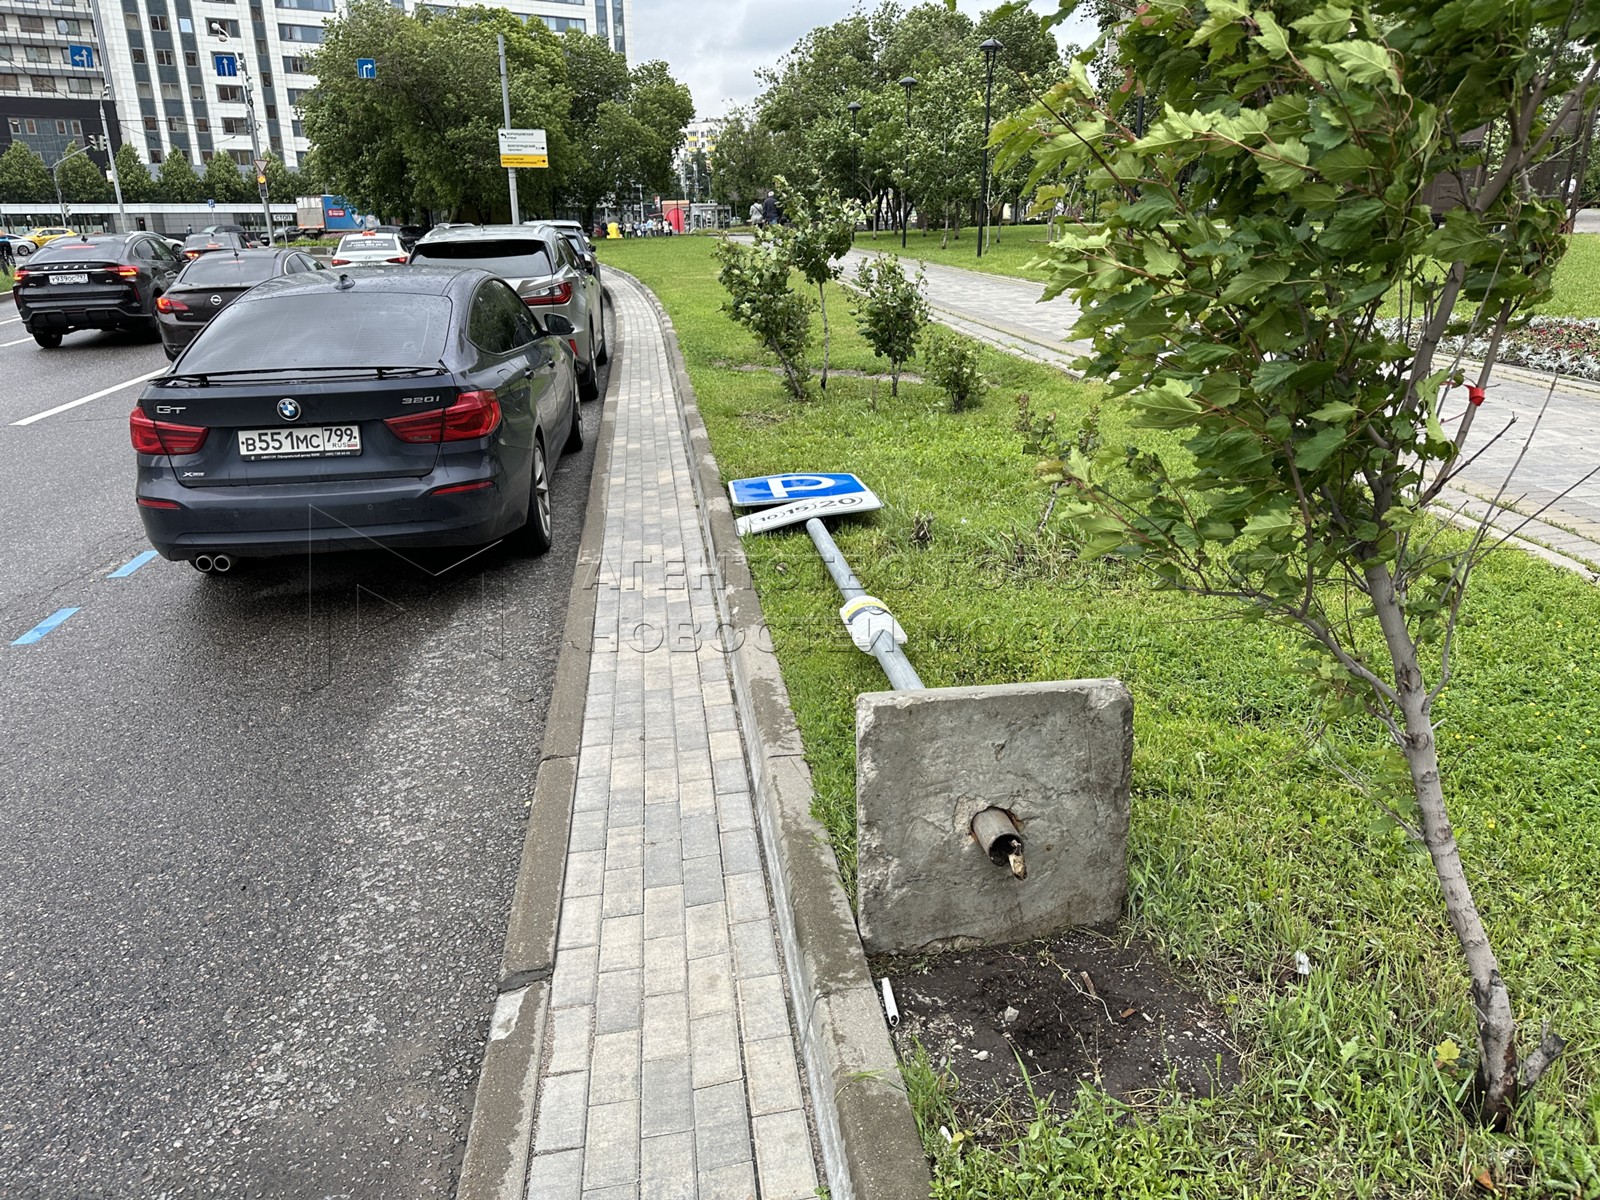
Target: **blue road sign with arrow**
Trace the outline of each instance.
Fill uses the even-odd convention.
[[[857,476],[847,473],[791,473],[764,477],[756,477],[731,481],[729,485],[731,501],[735,506],[750,507],[773,505],[802,500],[832,498],[871,493]]]
[[[92,68],[95,66],[93,48],[87,45],[68,45],[69,63],[72,67]]]
[[[236,56],[229,54],[213,54],[216,75],[220,77],[236,77],[238,73],[238,64]]]
[[[357,58],[356,67],[358,78],[367,79],[376,79],[377,65],[374,58]]]

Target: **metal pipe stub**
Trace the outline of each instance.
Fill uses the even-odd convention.
[[[1014,877],[1020,881],[1027,878],[1023,839],[1012,815],[1005,809],[989,807],[978,812],[971,822],[971,833],[994,865],[1009,868]]]

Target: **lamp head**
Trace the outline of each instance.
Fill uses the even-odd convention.
[[[851,101],[847,106],[848,111],[852,113],[853,116],[861,110],[862,106],[859,102]]]
[[[908,75],[899,81],[899,85],[906,90],[908,95],[913,88],[918,85],[918,80],[914,77]]]
[[[999,53],[1003,51],[1004,46],[999,40],[991,37],[979,45],[979,49],[991,64]]]

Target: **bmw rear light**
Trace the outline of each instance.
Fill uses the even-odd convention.
[[[168,500],[148,497],[137,497],[136,502],[138,506],[154,509],[165,510],[180,510],[182,506],[176,502]]]
[[[421,444],[471,440],[487,436],[499,426],[501,410],[495,391],[471,391],[460,393],[453,404],[446,409],[386,419],[384,423],[402,442]]]
[[[572,295],[572,285],[566,281],[562,283],[547,285],[531,293],[522,296],[524,303],[530,306],[562,305],[568,302]]]
[[[135,408],[130,415],[130,433],[133,446],[137,453],[156,455],[164,454],[177,456],[196,453],[204,445],[209,430],[205,427],[199,427],[156,421],[146,416],[141,409]]]
[[[434,489],[427,494],[433,496],[443,496],[484,490],[494,487],[494,480],[479,480],[472,482],[445,486]]]
[[[156,310],[161,313],[186,312],[190,311],[189,307],[180,300],[174,300],[164,295],[157,298],[156,303]]]

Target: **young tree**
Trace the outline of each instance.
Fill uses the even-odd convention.
[[[1322,659],[1321,678],[1374,713],[1408,764],[1415,817],[1393,812],[1427,848],[1468,974],[1477,1026],[1479,1106],[1483,1121],[1503,1128],[1520,1093],[1534,1085],[1565,1046],[1550,1030],[1527,1055],[1519,1047],[1510,996],[1465,873],[1448,812],[1431,709],[1452,670],[1453,637],[1473,568],[1486,551],[1484,531],[1464,542],[1425,518],[1427,508],[1461,466],[1502,332],[1550,291],[1566,212],[1530,189],[1530,169],[1551,153],[1552,131],[1574,112],[1590,120],[1598,99],[1600,7],[1582,0],[1539,0],[1519,5],[1378,0],[1359,8],[1299,0],[1252,8],[1249,0],[1143,4],[1118,31],[1119,64],[1163,96],[1141,139],[1100,99],[1081,63],[1035,107],[1004,125],[1002,159],[1033,152],[1037,178],[1088,170],[1091,184],[1113,196],[1101,231],[1067,234],[1052,250],[1048,296],[1071,290],[1083,307],[1076,333],[1094,338],[1089,368],[1149,426],[1182,432],[1190,459],[1181,467],[1152,452],[1129,451],[1114,472],[1076,452],[1057,468],[1077,495],[1072,515],[1090,551],[1119,553],[1148,566],[1162,583],[1239,601],[1250,614],[1297,629]],[[1444,335],[1472,330],[1492,346],[1460,414],[1446,414],[1449,383],[1463,368],[1437,356]],[[1463,184],[1462,200],[1435,229],[1423,190],[1443,175]],[[1409,339],[1385,336],[1376,320],[1388,297],[1414,316]],[[1490,124],[1505,130],[1504,149],[1474,174],[1482,149],[1463,136]]]
[[[54,201],[55,195],[49,170],[38,153],[21,140],[14,140],[0,159],[0,202],[23,203]]]
[[[792,266],[785,240],[776,230],[759,229],[752,247],[724,240],[716,251],[722,264],[718,280],[731,296],[724,308],[734,321],[748,328],[779,361],[787,391],[796,399],[805,399],[809,372],[803,359],[810,339],[810,308],[808,300],[790,288]]]
[[[155,199],[156,185],[147,166],[131,143],[125,142],[116,151],[115,162],[124,200],[128,203],[148,203]]]
[[[269,153],[266,157],[265,167],[262,173],[266,176],[269,200],[273,203],[293,203],[297,197],[296,182],[292,174],[278,156]],[[252,194],[256,194],[253,187]]]
[[[216,200],[219,204],[226,202],[241,202],[253,198],[257,195],[253,182],[247,183],[237,163],[225,153],[218,152],[207,161],[202,178],[202,185],[207,198]]]
[[[861,332],[874,350],[875,356],[889,359],[891,374],[891,396],[898,396],[898,381],[904,365],[914,354],[919,336],[929,320],[929,310],[921,290],[922,276],[920,270],[914,282],[907,278],[897,256],[887,255],[867,259],[858,267],[856,296],[853,305]]]
[[[981,372],[978,346],[972,340],[942,325],[929,325],[922,337],[922,355],[928,379],[946,393],[952,412],[960,413],[979,401],[986,390],[986,383]]]
[[[775,177],[776,190],[788,223],[774,232],[785,244],[790,262],[818,292],[824,347],[820,386],[826,391],[829,365],[830,337],[826,305],[826,284],[838,277],[839,269],[834,262],[850,250],[860,211],[856,202],[841,200],[836,192],[820,191],[813,197],[793,188],[782,175]]]
[[[160,201],[170,203],[196,203],[205,199],[203,182],[186,155],[176,150],[168,153],[160,167],[157,179],[157,194]]]

